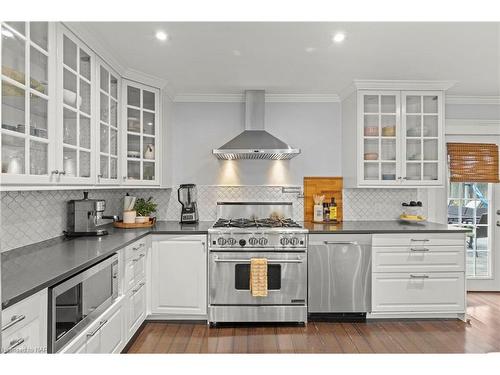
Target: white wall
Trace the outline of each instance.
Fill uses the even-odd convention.
[[[500,106],[491,104],[447,104],[445,110],[447,119],[470,119],[491,120],[500,119]]]
[[[339,176],[341,172],[341,146],[340,103],[266,103],[266,130],[289,144],[302,150],[300,155],[289,161],[242,160],[236,161],[218,161],[212,154],[212,149],[221,146],[244,130],[244,103],[174,103],[174,113],[170,134],[174,141],[171,158],[174,167],[172,177],[173,185],[192,182],[201,185],[282,185],[286,184],[301,185],[304,174],[310,176]]]

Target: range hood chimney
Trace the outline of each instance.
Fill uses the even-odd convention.
[[[265,130],[264,120],[265,118],[265,94],[264,90],[247,90],[245,93],[245,130],[218,149],[213,149],[213,154],[219,159],[223,160],[246,159],[283,160],[290,159],[300,154],[300,149],[294,148],[274,136]]]

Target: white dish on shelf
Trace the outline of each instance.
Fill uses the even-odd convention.
[[[128,151],[127,154],[128,157],[135,158],[140,158],[140,154],[141,155],[139,151]]]
[[[78,96],[78,103],[77,100],[77,95],[76,93],[72,91],[67,89],[63,89],[63,101],[67,104],[78,107],[80,107],[82,101],[82,97],[80,96]]]

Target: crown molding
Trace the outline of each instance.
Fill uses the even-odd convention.
[[[139,71],[135,69],[129,68],[123,74],[123,78],[134,81],[154,87],[165,91],[170,98],[174,97],[173,96],[173,92],[170,85],[168,80],[149,74]]]
[[[500,119],[496,120],[472,119],[445,119],[445,135],[493,135],[495,136],[500,135]]]
[[[469,105],[500,105],[500,96],[465,96],[451,95],[447,95],[445,100],[446,104]]]
[[[446,91],[455,85],[458,81],[448,80],[373,80],[355,79],[352,83],[340,92],[340,99],[343,100],[352,94],[356,90],[409,90],[407,91],[416,90],[433,90]]]
[[[109,65],[118,73],[123,76],[127,69],[119,62],[119,58],[110,52],[110,49],[106,46],[97,38],[91,33],[85,23],[81,22],[75,22],[67,23],[61,22],[64,26],[77,36],[83,43]]]
[[[340,102],[339,96],[335,94],[269,94],[265,93],[265,102],[284,103],[331,103]],[[173,101],[176,102],[197,102],[201,103],[205,102],[218,103],[241,103],[245,102],[245,98],[244,93],[238,94],[210,94],[182,93],[174,96]]]

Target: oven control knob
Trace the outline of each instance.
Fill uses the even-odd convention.
[[[293,246],[294,246],[298,245],[299,241],[300,240],[296,237],[292,237],[290,240],[290,244]]]
[[[280,240],[280,244],[283,246],[285,246],[289,244],[289,239],[285,237],[282,237]]]
[[[258,242],[259,242],[259,245],[264,246],[268,244],[268,239],[264,237],[261,237]]]
[[[217,241],[218,245],[223,246],[227,243],[227,240],[225,238],[220,237]]]
[[[237,243],[236,239],[235,239],[231,237],[227,239],[227,244],[231,246],[235,245]]]
[[[244,239],[240,239],[239,241],[239,245],[242,246],[242,247],[246,245],[246,241]]]
[[[258,239],[254,237],[250,237],[252,238],[249,238],[248,243],[253,246],[257,245],[259,241],[258,240]]]

